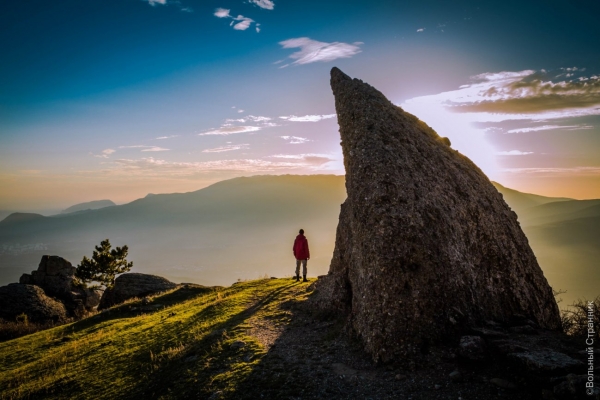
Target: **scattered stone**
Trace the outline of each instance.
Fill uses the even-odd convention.
[[[435,386],[434,384],[434,389],[437,390],[441,389],[441,385],[437,384]]]
[[[463,377],[460,371],[456,370],[455,370],[449,374],[449,377],[452,381],[457,382],[461,381],[463,378]]]
[[[485,341],[479,336],[464,336],[460,338],[459,351],[459,355],[467,359],[475,361],[484,359],[486,355]]]
[[[407,376],[402,374],[397,374],[395,377],[396,380],[402,381],[407,379]]]
[[[49,322],[60,323],[66,322],[68,318],[67,310],[63,304],[47,296],[41,288],[37,286],[26,284],[14,283],[6,286],[0,287],[0,318],[5,320],[14,322],[19,315],[26,314],[29,321],[39,323]]]
[[[523,315],[545,328],[556,329],[560,327],[559,311],[549,286],[514,213],[481,170],[467,158],[451,148],[426,124],[393,104],[374,88],[333,68],[331,72],[331,85],[334,95],[345,165],[347,198],[341,208],[334,252],[328,275],[316,281],[316,303],[323,309],[346,313],[351,327],[375,361],[391,361],[401,357],[419,354],[425,344],[436,344],[465,327],[480,325],[489,320],[507,323],[514,314]]]
[[[556,375],[573,371],[574,372],[579,368],[583,367],[585,365],[580,361],[576,360],[562,353],[549,349],[544,350],[508,354],[508,357],[517,360],[529,371],[537,374]]]
[[[517,386],[511,382],[510,381],[499,378],[493,378],[489,380],[489,382],[500,388],[505,389],[509,389],[509,390],[518,388],[517,387]]]
[[[134,297],[144,297],[175,288],[178,286],[178,285],[162,277],[153,275],[137,273],[127,273],[119,276],[115,279],[115,283],[113,287],[105,290],[100,302],[99,309],[104,309],[123,302]]]
[[[230,347],[233,349],[238,349],[242,348],[246,346],[246,343],[244,341],[240,341],[238,340],[233,342]]]

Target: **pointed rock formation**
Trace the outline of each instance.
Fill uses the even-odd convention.
[[[505,322],[524,317],[546,328],[555,329],[560,326],[559,311],[551,290],[521,229],[516,216],[480,169],[466,157],[454,150],[426,124],[393,104],[374,88],[333,68],[331,72],[331,82],[340,129],[346,174],[347,198],[341,208],[334,252],[328,275],[317,282],[317,299],[322,306],[347,312],[351,326],[375,360],[387,361],[420,351],[424,346],[438,342],[486,320]]]

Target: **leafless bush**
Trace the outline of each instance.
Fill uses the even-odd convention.
[[[597,296],[594,300],[589,301],[585,299],[577,301],[568,307],[569,308],[561,310],[561,318],[564,332],[570,336],[587,337],[589,332],[596,340],[600,340],[600,296]]]

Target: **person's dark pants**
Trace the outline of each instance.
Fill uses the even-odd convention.
[[[296,276],[299,276],[300,269],[300,265],[302,262],[303,268],[303,276],[306,276],[307,274],[307,259],[303,259],[305,260],[296,260]]]

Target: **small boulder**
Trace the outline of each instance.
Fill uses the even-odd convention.
[[[162,277],[153,275],[138,273],[126,273],[116,278],[114,286],[105,290],[100,301],[98,309],[101,310],[123,302],[134,297],[144,297],[175,288],[178,286],[178,285]]]
[[[494,378],[490,379],[490,383],[491,383],[498,387],[503,389],[507,389],[511,390],[512,389],[516,389],[516,385],[513,383],[509,381],[499,378]]]
[[[470,360],[475,361],[481,360],[485,358],[486,354],[486,350],[484,340],[479,336],[464,336],[460,338],[459,350],[459,354],[463,357]]]
[[[15,283],[0,287],[0,318],[10,321],[15,321],[16,317],[21,314],[26,314],[29,321],[39,323],[51,322],[60,323],[68,321],[67,310],[63,304],[47,296],[42,289],[37,286]]]
[[[563,373],[580,371],[584,364],[580,361],[576,360],[562,353],[549,349],[544,350],[523,352],[509,354],[508,357],[514,360],[518,360],[528,371],[536,374],[557,375]]]

